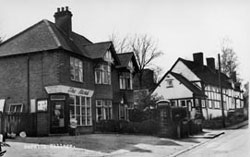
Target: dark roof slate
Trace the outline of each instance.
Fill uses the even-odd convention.
[[[212,69],[204,65],[202,66],[196,64],[195,62],[187,60],[180,58],[178,59],[180,60],[193,72],[205,83],[217,86],[219,86],[219,74],[218,70]],[[222,87],[228,88],[232,88],[231,85],[231,83],[227,80],[231,79],[228,77],[223,73],[221,73],[221,83]]]
[[[134,66],[136,71],[137,71],[139,67],[138,66],[136,59],[133,52],[129,52],[125,53],[121,53],[117,54],[118,57],[120,61],[121,65],[118,67],[125,68],[127,67],[130,60],[132,60]]]
[[[65,33],[58,28],[55,24],[47,20],[43,20],[28,28],[22,32],[16,35],[4,42],[0,46],[0,57],[5,56],[21,54],[37,52],[49,50],[59,49],[63,49],[93,59],[100,58],[104,56],[106,51],[110,48],[112,44],[111,42],[93,43],[85,37],[78,34],[74,32],[71,32],[70,36],[65,35]]]
[[[122,53],[118,54],[118,58],[120,59],[121,65],[123,67],[127,67],[129,62],[132,58],[133,54],[132,52],[128,53]]]
[[[206,96],[198,87],[197,87],[191,82],[185,78],[185,77],[180,74],[174,73],[175,72],[170,72],[171,76],[172,75],[178,80],[191,91],[197,96],[207,97]]]
[[[109,40],[108,42],[104,42],[92,44],[84,46],[84,50],[88,52],[88,57],[93,58],[91,59],[103,58],[108,49],[111,47],[112,44]]]

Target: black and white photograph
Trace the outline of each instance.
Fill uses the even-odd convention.
[[[250,45],[250,1],[245,0],[113,0],[0,0],[0,156],[11,157],[162,157],[250,157],[250,129],[248,129],[249,109]]]

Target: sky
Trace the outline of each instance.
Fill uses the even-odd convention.
[[[88,38],[93,42],[99,42],[106,41],[110,39],[111,34],[115,34],[119,37],[136,34],[146,34],[152,37],[158,44],[158,49],[164,53],[164,55],[155,60],[153,64],[157,65],[163,69],[162,75],[169,70],[176,60],[180,57],[187,59],[192,60],[192,54],[196,52],[203,52],[205,57],[217,57],[220,52],[223,41],[227,38],[227,45],[233,48],[238,57],[239,65],[238,73],[245,83],[250,77],[249,67],[250,57],[250,0],[0,0],[0,36],[7,39],[33,25],[43,19],[47,19],[54,22],[54,14],[58,7],[63,7],[68,6],[73,15],[72,20],[72,26],[74,31]]]

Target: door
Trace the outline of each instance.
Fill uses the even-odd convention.
[[[65,111],[65,101],[51,101],[51,127],[50,132],[53,133],[63,133],[67,132],[66,118]]]

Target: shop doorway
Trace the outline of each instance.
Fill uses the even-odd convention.
[[[51,123],[50,132],[53,133],[65,133],[67,132],[66,115],[65,101],[51,101],[51,121],[50,125]]]

